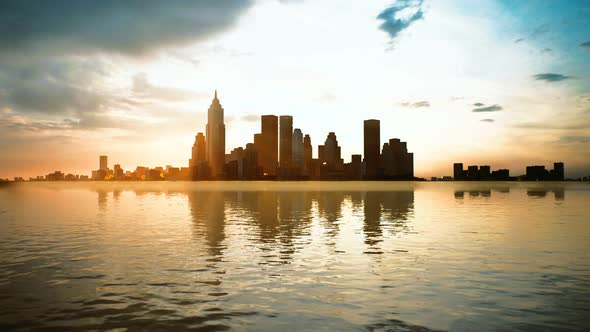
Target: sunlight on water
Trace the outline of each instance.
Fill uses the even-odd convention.
[[[281,330],[449,330],[581,330],[590,328],[586,318],[590,310],[590,233],[588,207],[590,186],[578,183],[386,183],[224,182],[198,183],[164,182],[160,183],[26,183],[0,187],[0,330],[62,328],[83,330],[128,328],[132,330]]]

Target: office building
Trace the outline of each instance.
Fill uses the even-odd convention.
[[[293,132],[292,139],[292,161],[293,165],[294,175],[298,176],[303,173],[304,165],[304,146],[303,135],[300,129],[296,128]]]
[[[208,121],[206,127],[206,148],[207,160],[213,178],[223,178],[225,162],[225,135],[224,110],[217,96],[217,91],[215,91],[214,97],[208,111]]]
[[[364,120],[364,156],[365,178],[371,180],[377,179],[379,175],[380,155],[380,121],[374,119]]]
[[[279,154],[279,160],[281,171],[281,176],[286,177],[290,176],[290,169],[292,165],[292,146],[293,124],[293,117],[285,115],[279,117],[280,128],[279,143],[280,147]]]
[[[101,155],[99,158],[99,170],[101,170],[108,171],[108,157],[105,155]]]

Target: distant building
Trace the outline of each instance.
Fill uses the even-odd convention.
[[[323,179],[334,179],[343,178],[344,172],[344,165],[343,160],[341,157],[341,148],[338,144],[337,138],[334,132],[330,132],[327,137],[323,145],[318,146],[318,153],[320,165],[320,177]]]
[[[56,171],[52,173],[46,175],[46,180],[49,181],[64,181],[65,179],[65,174],[60,171]]]
[[[118,181],[125,180],[125,175],[123,170],[120,165],[121,164],[115,164],[114,167],[114,179]]]
[[[554,162],[554,167],[553,171],[554,177],[555,180],[564,181],[565,179],[565,174],[564,170],[565,170],[563,162],[556,162],[555,164]]]
[[[189,159],[189,167],[196,167],[199,162],[207,161],[206,146],[206,139],[203,133],[199,132],[195,137],[195,141],[192,147],[191,159]]]
[[[453,176],[455,181],[461,181],[465,180],[466,173],[465,172],[463,169],[463,164],[461,163],[454,163],[453,168]]]
[[[414,176],[413,153],[409,153],[407,150],[407,143],[399,140],[401,139],[393,138],[395,139],[390,139],[388,143],[384,143],[382,151],[380,167],[383,171],[383,178],[391,180],[412,180]]]
[[[290,170],[292,166],[292,146],[293,124],[293,116],[284,115],[279,117],[280,126],[279,131],[279,143],[280,147],[279,154],[280,172],[282,177],[290,177]]]
[[[310,135],[306,134],[304,137],[303,141],[304,157],[304,175],[309,176],[311,175],[311,171],[313,167],[312,163],[313,155],[313,149],[311,141]]]
[[[545,166],[540,165],[530,166],[526,166],[526,171],[525,180],[530,181],[562,181],[565,179],[564,168],[564,162],[555,162],[553,170],[546,170]]]
[[[99,156],[99,170],[109,171],[108,170],[108,156],[104,155],[100,155],[102,156]]]
[[[362,172],[362,157],[360,154],[356,154],[351,156],[351,162],[346,164],[344,164],[344,168],[345,178],[349,180],[357,180],[355,181],[361,180]]]
[[[296,128],[293,132],[292,137],[292,155],[293,171],[295,176],[301,176],[303,172],[304,166],[304,146],[303,135],[300,129]]]
[[[255,147],[258,153],[258,164],[262,167],[264,176],[269,177],[274,177],[277,175],[278,155],[278,117],[275,115],[263,115],[261,118],[261,132],[258,137],[255,135]]]
[[[380,121],[375,119],[364,120],[364,155],[365,177],[370,180],[377,179],[379,174],[380,156]]]
[[[225,159],[225,135],[224,110],[217,96],[217,91],[215,91],[214,97],[208,111],[208,121],[206,127],[206,146],[207,160],[211,169],[211,173],[214,178],[223,178]]]

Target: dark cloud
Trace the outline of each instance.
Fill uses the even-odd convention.
[[[406,29],[416,21],[422,19],[424,15],[422,8],[423,0],[398,0],[391,6],[382,11],[377,17],[378,20],[382,20],[384,22],[378,27],[387,33],[392,41],[397,37],[399,33]]]
[[[484,104],[480,102],[476,102],[478,103],[474,103],[473,106],[479,107],[484,106]]]
[[[590,41],[586,41],[588,42],[581,43],[579,46],[585,49],[590,51]]]
[[[487,122],[491,123],[496,121],[493,119],[487,118],[485,119],[479,120],[482,122]]]
[[[526,39],[522,38],[519,38],[515,40],[514,43],[520,43],[524,41]]]
[[[542,48],[540,52],[541,54],[550,53],[553,51],[551,48]]]
[[[241,117],[241,121],[248,122],[257,122],[260,120],[260,116],[255,114],[246,114]]]
[[[94,84],[108,77],[106,65],[100,61],[81,59],[68,59],[66,60],[41,60],[29,62],[18,62],[12,63],[0,62],[0,88],[3,92],[0,96],[0,107],[5,107],[24,112],[35,112],[47,114],[67,114],[96,111],[115,101],[93,88]]]
[[[581,143],[583,144],[590,143],[590,136],[564,136],[559,138],[559,143],[571,144],[572,143]]]
[[[245,12],[252,4],[251,0],[198,1],[190,0],[130,0],[126,1],[114,0],[72,0],[37,1],[4,0],[0,4],[0,53],[41,51],[53,54],[64,54],[92,52],[109,52],[133,55],[144,54],[165,46],[180,45],[204,39],[233,25],[241,14]]]
[[[534,79],[536,80],[540,80],[550,82],[556,82],[570,79],[573,77],[560,74],[552,73],[541,73],[539,74],[533,75]]]
[[[430,103],[427,101],[420,101],[416,102],[412,102],[414,103],[408,102],[404,102],[400,103],[401,106],[409,108],[425,108],[430,107]]]
[[[476,108],[472,109],[472,112],[480,113],[481,112],[494,112],[501,111],[504,109],[499,105],[495,104],[490,106]]]

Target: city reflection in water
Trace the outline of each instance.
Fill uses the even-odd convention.
[[[580,184],[536,183],[310,183],[165,183],[27,184],[0,187],[0,330],[245,330],[260,331],[293,330],[333,331],[354,330],[414,331],[447,330],[470,331],[486,326],[487,330],[574,330],[589,326],[583,317],[590,305],[590,259],[587,248],[590,230],[586,215],[590,189]]]
[[[238,216],[244,224],[253,227],[253,234],[249,239],[264,247],[267,252],[273,248],[279,248],[280,254],[277,261],[285,264],[290,262],[292,254],[308,242],[313,221],[316,216],[326,239],[337,237],[343,216],[343,207],[350,207],[354,210],[361,210],[364,216],[363,234],[368,248],[367,253],[381,253],[378,249],[378,245],[382,240],[384,226],[392,233],[405,231],[409,229],[407,222],[413,211],[414,191],[400,191],[382,192],[378,191],[360,192],[349,192],[265,191],[229,192],[223,191],[192,191],[187,193],[192,219],[195,226],[195,236],[206,239],[208,253],[212,256],[221,256],[228,245],[224,243],[226,218]],[[265,258],[273,257],[267,254]]]

